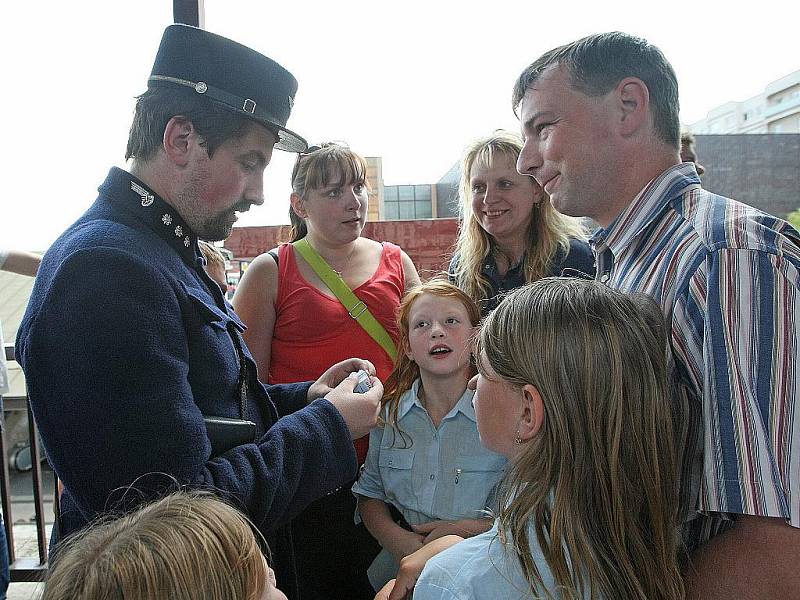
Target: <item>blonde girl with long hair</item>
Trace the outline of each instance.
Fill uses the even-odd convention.
[[[522,147],[522,138],[516,133],[499,130],[490,136],[477,140],[467,148],[461,163],[459,194],[460,229],[449,271],[452,281],[478,303],[484,316],[497,305],[503,293],[544,277],[558,275],[594,274],[593,256],[586,240],[586,232],[580,221],[557,212],[551,204],[548,196],[532,177],[520,174],[515,166]]]
[[[195,491],[175,493],[145,506],[130,514],[93,525],[65,541],[59,548],[58,558],[49,571],[42,600],[148,600],[159,599],[182,600],[286,600],[286,596],[275,587],[275,575],[265,560],[266,543],[249,520],[241,513],[210,494]]]
[[[371,432],[369,449],[363,472],[353,489],[358,498],[359,513],[366,526],[383,548],[367,573],[376,591],[396,574],[400,562],[404,557],[436,539],[453,533],[465,537],[486,531],[492,525],[484,510],[493,505],[493,492],[502,475],[506,460],[500,455],[484,448],[480,443],[471,391],[466,387],[474,372],[470,351],[474,332],[479,320],[478,307],[464,292],[446,281],[432,280],[410,291],[403,300],[398,317],[400,334],[398,364],[386,382],[381,424]]]
[[[482,444],[509,458],[509,469],[500,488],[497,517],[492,530],[467,540],[449,539],[439,547],[451,546],[428,560],[414,590],[414,600],[506,598],[645,600],[677,600],[685,596],[680,570],[679,468],[682,444],[672,424],[681,421],[683,408],[672,402],[667,375],[667,351],[664,321],[658,306],[645,295],[626,296],[595,281],[550,277],[511,292],[483,324],[476,345],[478,375],[472,384],[476,387],[475,407]],[[414,583],[414,569],[397,583],[389,598],[399,600]]]

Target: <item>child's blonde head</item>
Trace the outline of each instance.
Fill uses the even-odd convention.
[[[593,593],[616,599],[672,599],[682,597],[683,589],[678,566],[678,447],[672,423],[680,409],[672,400],[666,374],[666,342],[663,318],[658,306],[645,295],[629,296],[589,280],[547,278],[514,291],[486,319],[478,338],[479,371],[486,360],[501,379],[515,386],[533,385],[541,395],[544,412],[543,425],[512,463],[499,498],[501,531],[511,533],[513,545],[532,589],[545,593],[529,549],[529,526],[533,527],[563,598],[583,598],[583,581]]]
[[[257,600],[265,590],[268,576],[261,548],[252,525],[244,515],[211,495],[197,492],[178,492],[146,506],[128,515],[92,526],[64,543],[49,574],[42,600],[151,600],[156,597],[174,600],[195,600],[199,598],[218,600]]]

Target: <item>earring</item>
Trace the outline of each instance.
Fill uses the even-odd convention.
[[[517,445],[519,445],[523,444],[523,441],[520,435],[519,431],[518,429],[515,435],[515,440],[514,440]]]

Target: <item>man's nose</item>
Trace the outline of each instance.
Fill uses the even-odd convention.
[[[542,163],[542,156],[537,144],[530,139],[525,141],[524,145],[519,154],[516,167],[520,174],[535,176],[535,172],[537,168],[541,167]]]
[[[248,183],[248,187],[246,197],[250,203],[258,206],[263,205],[265,201],[264,194],[264,173],[262,172],[253,175]]]

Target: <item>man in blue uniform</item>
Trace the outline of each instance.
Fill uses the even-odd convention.
[[[298,84],[291,74],[270,59],[232,41],[193,27],[174,25],[166,28],[145,93],[138,99],[126,157],[133,158],[130,171],[112,168],[91,208],[56,241],[45,256],[17,340],[31,401],[47,453],[62,483],[60,538],[76,531],[104,511],[129,508],[176,485],[211,488],[244,509],[271,543],[280,586],[292,597],[295,589],[291,536],[284,525],[312,501],[355,478],[357,466],[351,439],[365,435],[375,423],[383,388],[375,378],[368,394],[353,394],[356,378],[346,376],[362,367],[375,374],[372,365],[356,358],[334,366],[315,383],[264,387],[258,382],[255,365],[240,335],[244,327],[204,269],[197,239],[218,240],[228,237],[238,212],[263,203],[263,174],[274,149],[305,151],[306,141],[285,127]],[[206,417],[224,417],[255,423],[255,436],[229,449],[211,445]]]

